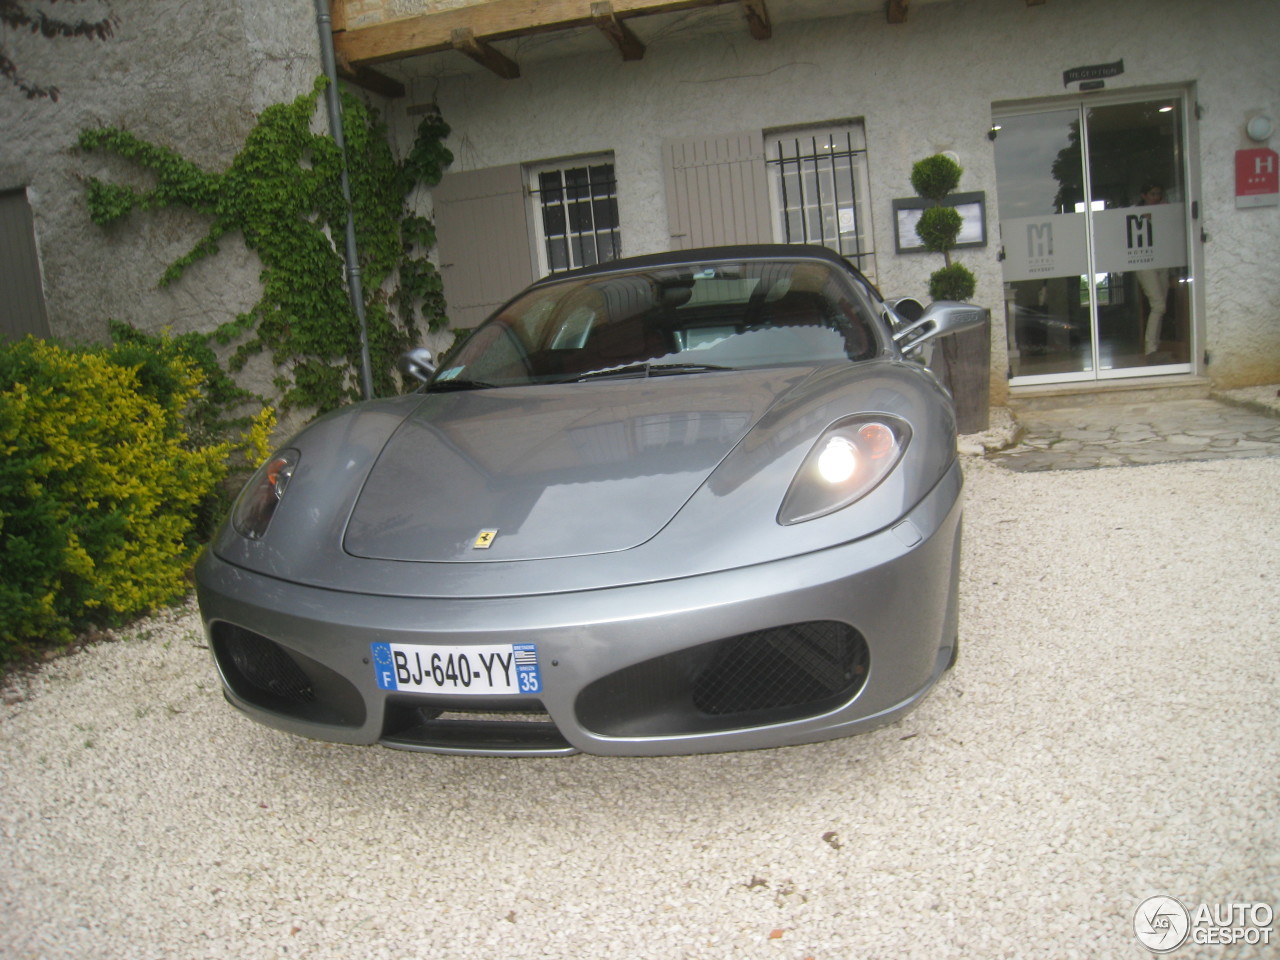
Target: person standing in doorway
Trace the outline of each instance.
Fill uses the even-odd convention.
[[[1168,269],[1145,269],[1136,271],[1138,282],[1148,302],[1149,308],[1145,334],[1145,355],[1149,357],[1155,354],[1159,349],[1164,316],[1167,308],[1169,275]],[[1147,206],[1166,203],[1163,185],[1151,180],[1142,186],[1138,206]]]

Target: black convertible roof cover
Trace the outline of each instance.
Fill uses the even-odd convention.
[[[653,267],[659,267],[710,261],[755,260],[785,260],[808,259],[825,261],[849,271],[871,290],[876,288],[846,258],[824,246],[809,244],[745,244],[669,251],[607,261],[569,271],[552,274],[537,281],[533,287],[574,278]]]

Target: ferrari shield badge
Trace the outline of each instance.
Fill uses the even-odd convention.
[[[490,548],[498,532],[496,529],[484,529],[479,532],[473,543],[473,549],[486,549]]]

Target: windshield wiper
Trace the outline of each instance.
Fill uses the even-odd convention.
[[[569,378],[560,382],[579,382],[587,380],[617,378],[640,378],[728,370],[734,368],[717,365],[698,363],[674,363],[656,364],[649,362],[629,364],[613,368],[592,371]]]
[[[634,363],[621,366],[591,371],[569,377],[559,382],[578,382],[595,379],[624,378],[642,378],[648,375],[648,363]]]
[[[486,382],[467,379],[450,379],[446,380],[435,380],[426,387],[426,392],[445,392],[492,388],[497,385]]]
[[[735,369],[720,365],[700,363],[669,363],[648,365],[648,376],[674,375],[715,371],[723,371]]]

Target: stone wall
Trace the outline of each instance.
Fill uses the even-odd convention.
[[[211,330],[258,301],[260,264],[237,235],[223,239],[219,254],[196,263],[180,281],[163,290],[155,285],[167,265],[190,249],[209,227],[205,219],[181,208],[136,214],[104,230],[88,220],[83,180],[89,176],[146,187],[145,176],[130,164],[104,155],[79,153],[74,143],[81,128],[111,124],[173,149],[209,170],[228,167],[263,108],[307,92],[321,71],[314,5],[308,0],[275,0],[267,5],[240,0],[192,0],[182,3],[147,0],[111,0],[119,21],[114,37],[102,42],[77,39],[51,40],[10,32],[4,39],[24,74],[34,81],[60,88],[60,101],[26,100],[20,92],[0,83],[0,190],[26,186],[33,210],[51,329],[56,337],[79,341],[103,340],[108,319],[118,319],[150,331]],[[268,370],[260,370],[256,388],[269,384]]]

